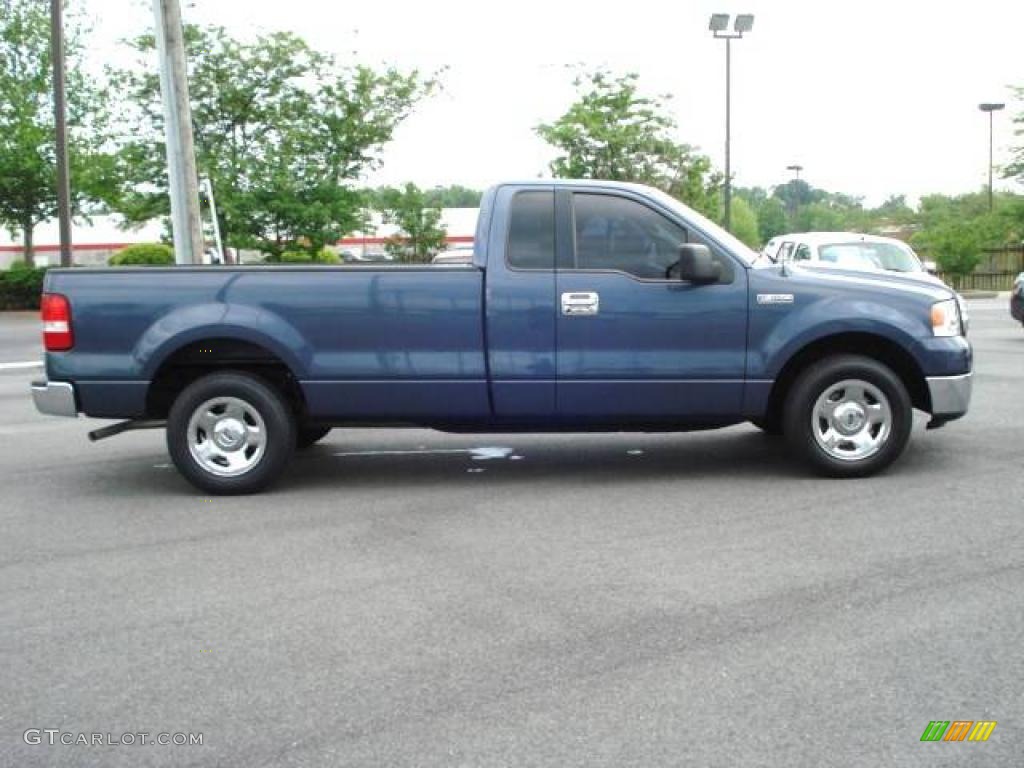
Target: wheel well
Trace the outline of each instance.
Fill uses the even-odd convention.
[[[146,406],[147,416],[151,418],[166,418],[175,399],[185,388],[200,377],[210,373],[228,370],[246,372],[260,377],[283,394],[297,416],[302,416],[307,409],[301,388],[288,366],[277,356],[262,346],[250,342],[228,338],[215,338],[192,342],[175,351],[159,367],[148,388]]]
[[[931,411],[930,396],[923,372],[914,358],[899,345],[883,337],[862,333],[846,333],[825,337],[812,342],[790,358],[777,376],[768,400],[768,414],[781,414],[786,395],[799,374],[809,366],[828,356],[839,354],[856,354],[871,358],[888,366],[898,375],[906,388],[914,407],[924,411]]]

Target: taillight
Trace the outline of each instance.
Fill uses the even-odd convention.
[[[68,299],[60,294],[43,294],[41,301],[41,314],[42,318],[44,346],[47,351],[65,351],[71,349],[74,343],[73,334],[71,326],[71,308]]]

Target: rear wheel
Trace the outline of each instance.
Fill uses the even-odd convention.
[[[899,377],[885,365],[867,357],[845,355],[826,358],[810,367],[797,378],[787,398],[784,422],[786,436],[791,446],[823,474],[836,477],[858,477],[871,475],[888,467],[903,451],[908,441],[912,425],[912,405],[905,387]]]
[[[279,477],[291,456],[296,442],[296,427],[290,408],[279,392],[258,377],[242,373],[216,373],[197,379],[174,400],[167,420],[167,443],[172,460],[180,472],[199,489],[212,494],[245,494],[262,490]]]

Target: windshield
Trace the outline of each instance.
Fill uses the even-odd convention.
[[[753,264],[758,258],[758,254],[737,238],[717,224],[669,195],[657,189],[645,188],[645,192],[653,197],[666,208],[674,211],[685,221],[693,224],[709,237],[727,249],[734,255],[742,260],[748,265]]]
[[[921,272],[923,268],[913,251],[907,246],[895,243],[873,242],[859,242],[854,242],[823,245],[818,248],[821,261],[852,268],[870,268],[899,272]]]

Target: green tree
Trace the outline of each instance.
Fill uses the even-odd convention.
[[[414,184],[408,183],[401,189],[386,188],[380,191],[379,205],[384,222],[396,226],[398,231],[385,245],[386,249],[402,261],[412,263],[426,263],[440,250],[444,248],[447,234],[441,223],[441,210],[428,204],[427,195]]]
[[[718,212],[721,177],[712,171],[710,160],[691,146],[677,141],[674,135],[678,126],[666,111],[666,97],[647,97],[639,94],[638,75],[632,73],[616,77],[603,70],[578,76],[574,82],[579,95],[567,112],[552,123],[538,125],[535,130],[539,136],[557,149],[560,153],[550,165],[553,175],[560,178],[603,179],[644,183],[659,188],[707,215],[714,215]]]
[[[825,196],[824,192],[813,187],[801,179],[793,179],[785,183],[776,186],[772,196],[781,201],[792,216],[800,208],[822,200]]]
[[[758,212],[758,221],[759,235],[762,242],[767,243],[771,238],[789,232],[789,226],[785,208],[783,202],[774,196],[764,201]]]
[[[213,182],[222,236],[231,247],[259,249],[277,260],[285,250],[304,249],[313,254],[364,224],[364,199],[353,182],[379,164],[379,151],[419,99],[431,91],[435,82],[414,72],[340,65],[332,56],[315,51],[293,33],[276,33],[262,36],[249,43],[233,39],[225,29],[187,27],[186,38],[198,170]],[[123,185],[118,207],[133,222],[168,214],[162,111],[158,78],[151,65],[155,40],[147,34],[132,43],[139,58],[135,66],[117,72],[114,79],[131,99],[133,107],[120,114],[125,133],[120,162]]]
[[[427,205],[440,208],[479,208],[483,192],[479,190],[469,188],[459,185],[453,185],[446,187],[438,186],[424,192]]]
[[[24,258],[28,266],[34,264],[33,235],[36,225],[57,215],[55,135],[51,72],[49,5],[35,0],[0,0],[0,224],[22,237]],[[103,150],[105,141],[103,103],[97,83],[84,72],[81,63],[81,28],[75,16],[67,20],[66,62],[69,162],[71,166],[73,211],[77,214],[86,212],[88,206],[104,197],[104,192],[111,179],[105,176],[111,165]]]
[[[1014,241],[1019,242],[1023,223],[1018,217],[1019,196],[1001,194],[996,196],[994,210],[989,212],[987,190],[957,196],[929,195],[921,199],[917,218],[920,229],[913,238],[914,245],[938,262],[943,271],[964,275],[973,271],[980,261],[984,250],[1003,246]]]
[[[1012,160],[1003,170],[1003,178],[1016,178],[1020,183],[1024,183],[1024,107],[1012,118],[1015,127],[1014,135],[1020,138],[1021,144],[1012,149]],[[1010,88],[1018,104],[1024,105],[1024,85]]]
[[[895,194],[889,196],[881,205],[869,212],[872,225],[876,226],[884,224],[895,225],[905,225],[913,222],[916,213],[906,202],[905,194]]]
[[[980,262],[982,245],[978,228],[971,223],[953,219],[948,219],[916,234],[913,238],[913,244],[934,257],[942,271],[960,275],[970,274]]]
[[[742,197],[735,197],[732,201],[732,231],[735,236],[750,247],[756,249],[761,245],[759,229],[758,218],[750,204]]]

